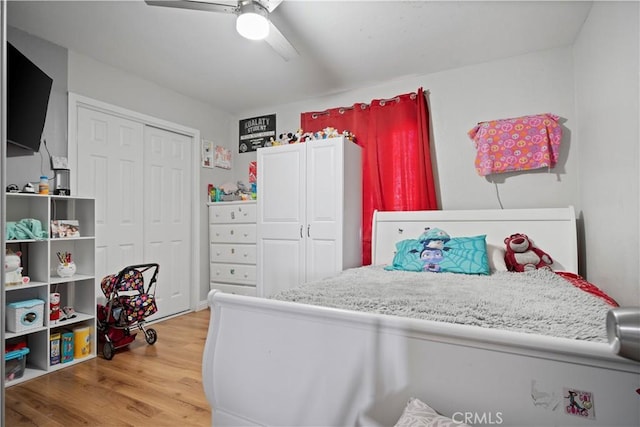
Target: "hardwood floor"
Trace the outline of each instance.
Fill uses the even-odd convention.
[[[209,318],[208,309],[156,323],[151,326],[158,332],[158,341],[153,345],[148,345],[140,333],[129,347],[118,350],[111,361],[105,360],[100,353],[97,358],[5,389],[5,423],[7,427],[22,426],[72,427],[79,426],[211,426],[211,411],[204,394],[201,377],[201,362]]]

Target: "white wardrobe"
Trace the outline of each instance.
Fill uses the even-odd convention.
[[[260,148],[257,153],[257,295],[266,297],[296,285],[330,276],[348,268],[360,266],[362,262],[361,226],[362,210],[361,148],[351,141],[342,137],[338,137],[297,144]]]

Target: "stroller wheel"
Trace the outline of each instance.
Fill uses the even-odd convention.
[[[157,340],[157,333],[154,328],[149,328],[144,331],[145,335],[145,339],[146,341],[149,345],[153,345]]]
[[[108,360],[112,359],[114,355],[115,348],[112,342],[105,342],[102,350],[104,358]]]

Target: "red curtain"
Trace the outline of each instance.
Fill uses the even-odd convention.
[[[387,100],[374,100],[369,104],[355,104],[351,107],[334,108],[321,112],[301,113],[301,128],[306,132],[316,132],[328,127],[333,127],[341,133],[346,130],[355,134],[356,142],[362,147],[363,195],[363,265],[371,264],[371,242],[372,218],[374,210],[387,211],[397,211],[437,209],[437,203],[431,161],[429,138],[429,114],[425,96],[422,87],[415,93],[403,94]]]

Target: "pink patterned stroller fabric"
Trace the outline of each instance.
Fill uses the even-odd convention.
[[[154,295],[145,290],[143,273],[134,268],[131,268],[123,273],[116,275],[109,275],[104,277],[101,282],[101,286],[104,296],[111,300],[114,299],[119,303],[114,306],[119,306],[122,310],[120,316],[116,316],[120,322],[131,324],[143,320],[147,317],[157,312],[157,307]]]
[[[474,142],[477,150],[475,162],[476,171],[481,176],[497,173],[542,168],[551,168],[555,166],[559,156],[560,145],[562,138],[562,129],[558,123],[559,117],[553,114],[547,113],[543,114],[488,121],[479,123],[467,133]]]

